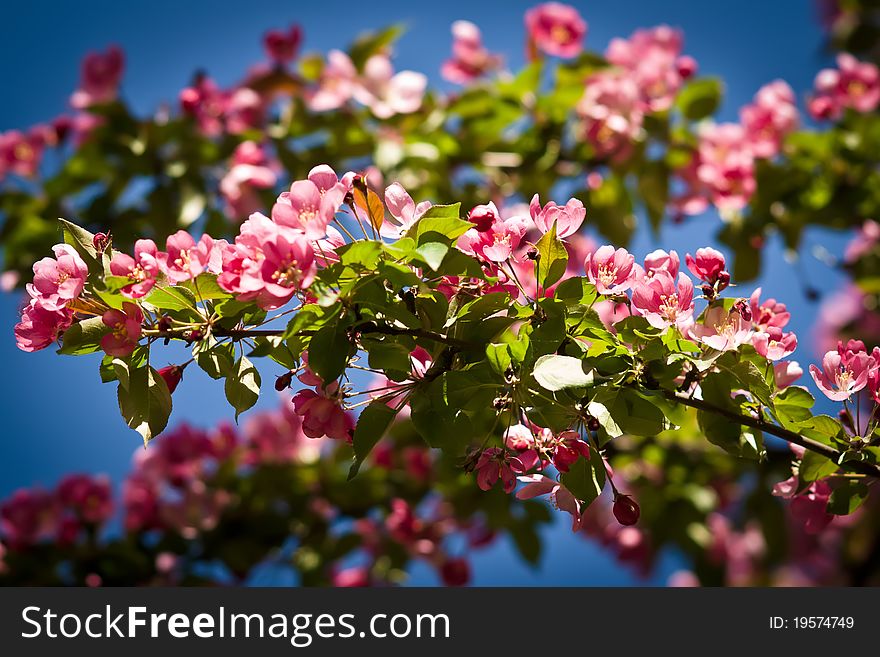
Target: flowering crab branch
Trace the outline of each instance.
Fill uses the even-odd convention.
[[[421,328],[404,328],[387,325],[381,325],[370,322],[365,324],[356,325],[352,327],[355,332],[363,334],[375,334],[409,336],[416,338],[421,338],[459,348],[468,347],[468,343],[450,336]],[[283,337],[287,332],[282,329],[266,329],[252,328],[226,329],[219,327],[213,327],[210,332],[217,337],[227,337],[237,341],[249,338],[266,337]],[[193,328],[173,328],[169,329],[144,329],[143,334],[148,337],[181,339],[186,340],[192,332]],[[304,330],[297,333],[298,336],[313,336],[316,331]]]
[[[744,426],[750,427],[772,435],[816,453],[836,463],[840,456],[840,452],[832,447],[816,440],[767,421],[759,417],[739,414],[724,408],[718,407],[699,399],[671,391],[665,389],[664,394],[669,400],[700,410],[715,414]],[[845,467],[855,472],[875,478],[880,479],[880,468],[877,464],[858,461],[846,461]]]
[[[548,496],[581,527],[585,509],[608,487],[616,518],[626,526],[639,520],[639,506],[605,465],[606,444],[622,435],[651,436],[689,426],[732,455],[761,461],[766,455],[759,429],[809,451],[797,452],[798,484],[793,494],[816,495],[852,472],[878,477],[877,410],[880,399],[880,348],[869,354],[861,342],[842,344],[810,372],[822,393],[845,406],[839,419],[813,414],[814,396],[794,383],[803,372],[796,362],[785,360],[798,346],[785,305],[755,292],[748,298],[726,296],[732,280],[723,253],[707,247],[685,256],[686,274],[676,251],[654,250],[639,265],[626,249],[595,245],[578,233],[588,211],[579,200],[541,203],[538,194],[520,211],[486,202],[462,215],[460,204],[416,203],[398,182],[388,186],[381,197],[354,171],[339,177],[329,166],[320,165],[278,197],[269,216],[252,213],[232,243],[179,231],[168,237],[163,251],[151,240],[138,240],[131,255],[114,249],[110,239],[62,221],[65,242],[35,266],[29,301],[15,330],[18,346],[30,352],[60,341],[62,354],[102,353],[101,379],[118,382],[120,412],[147,443],[164,431],[184,369],[194,365],[222,384],[237,417],[255,404],[261,391],[261,374],[252,359],[265,357],[283,368],[274,385],[279,392],[303,383],[291,400],[307,437],[336,439],[352,444],[351,478],[403,411],[425,443],[459,458],[484,490],[498,483],[521,498]],[[155,370],[151,364],[162,339],[187,342],[193,357],[185,363]],[[355,220],[365,236],[359,240],[333,227]],[[352,369],[378,377],[361,390]],[[862,491],[837,489],[858,499],[836,508],[857,507]],[[284,316],[287,327],[269,326]],[[764,419],[765,410],[779,426]]]

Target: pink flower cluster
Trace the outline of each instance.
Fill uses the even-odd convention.
[[[444,62],[441,71],[442,76],[447,80],[456,84],[467,84],[484,76],[499,67],[501,63],[501,57],[490,53],[483,44],[482,35],[478,27],[469,21],[460,20],[453,23],[452,28],[453,41],[452,50],[452,57]]]
[[[530,53],[535,49],[552,56],[564,58],[573,58],[580,54],[583,48],[583,41],[587,33],[587,24],[582,18],[576,8],[557,2],[546,2],[527,11],[525,15],[525,22],[529,38]]]
[[[297,392],[292,399],[296,414],[302,418],[302,430],[305,435],[311,438],[327,437],[352,443],[354,421],[351,415],[342,406],[344,395],[337,381],[326,384],[307,367],[298,377],[301,383],[316,389],[304,389]],[[307,353],[302,356],[307,366]]]
[[[862,341],[850,340],[846,343],[839,342],[836,350],[826,352],[822,359],[821,368],[816,365],[810,365],[810,373],[817,386],[829,399],[840,402],[849,400],[855,393],[867,388],[874,400],[880,402],[880,348],[876,347],[870,354]]]
[[[839,119],[847,108],[860,113],[872,112],[880,103],[880,71],[875,64],[868,62],[861,62],[848,53],[840,53],[837,57],[837,69],[824,69],[817,74],[814,85],[815,94],[808,103],[809,112],[816,120]]]
[[[80,86],[73,94],[70,100],[71,106],[77,109],[85,109],[93,105],[105,103],[115,100],[124,70],[125,62],[124,54],[118,46],[111,46],[103,53],[91,52],[82,60]]]
[[[88,267],[74,248],[66,244],[60,244],[53,247],[55,258],[44,258],[33,265],[34,279],[26,287],[30,302],[21,310],[21,319],[14,329],[17,346],[24,351],[35,351],[48,347],[72,324],[74,313],[67,305],[79,297],[83,291],[88,274]]]
[[[637,31],[628,39],[613,39],[606,51],[606,58],[614,67],[594,74],[587,80],[584,94],[577,107],[578,113],[584,123],[584,135],[598,156],[624,159],[630,154],[633,144],[641,138],[644,116],[648,113],[669,110],[684,80],[696,73],[696,64],[692,58],[681,55],[682,33],[664,25]]]
[[[264,118],[265,110],[263,98],[253,89],[243,86],[229,90],[223,90],[210,78],[204,75],[199,75],[191,86],[184,88],[179,95],[179,102],[184,113],[194,119],[202,133],[208,136],[218,136],[225,133],[240,134],[250,129],[260,127]]]
[[[63,544],[73,543],[85,527],[99,527],[112,515],[113,507],[110,482],[106,477],[90,477],[83,475],[72,475],[63,479],[52,492],[39,489],[20,489],[0,504],[0,534],[12,549],[22,549],[44,540],[53,540]]]
[[[264,147],[252,141],[245,141],[237,146],[232,158],[232,166],[220,181],[219,190],[227,204],[227,213],[231,218],[239,220],[263,208],[263,204],[258,191],[274,188],[277,182],[276,166],[271,161]]]
[[[309,92],[308,103],[312,110],[318,112],[338,109],[353,99],[370,109],[377,118],[386,119],[398,114],[412,113],[420,109],[428,80],[423,74],[411,71],[395,72],[389,56],[383,53],[374,54],[365,63],[360,74],[347,54],[338,50],[331,50],[319,79],[318,86]]]
[[[698,129],[699,143],[691,161],[685,168],[677,172],[685,187],[684,193],[674,200],[673,206],[685,214],[700,214],[711,204],[723,211],[740,210],[748,203],[756,189],[755,158],[772,158],[779,153],[784,137],[795,129],[798,123],[798,115],[793,91],[784,81],[777,80],[759,89],[753,103],[741,108],[740,123],[703,124]]]

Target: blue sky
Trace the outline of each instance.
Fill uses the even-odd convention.
[[[203,0],[132,3],[85,0],[76,3],[33,0],[27,3],[6,3],[0,23],[0,78],[4,84],[4,101],[0,106],[0,131],[48,120],[62,112],[78,78],[79,60],[86,51],[117,43],[125,49],[128,61],[122,91],[140,112],[150,111],[164,101],[173,100],[195,70],[202,67],[224,85],[242,78],[248,66],[262,58],[260,40],[264,30],[298,22],[304,27],[306,51],[346,46],[360,31],[402,21],[409,27],[396,50],[396,66],[425,72],[439,84],[439,67],[449,53],[451,22],[469,18],[482,28],[488,48],[502,53],[513,68],[523,61],[524,32],[521,15],[535,2],[363,2],[288,2]],[[6,430],[0,442],[0,496],[35,483],[50,485],[69,470],[110,473],[117,481],[126,472],[140,437],[126,429],[117,412],[114,387],[101,385],[97,370],[98,357],[58,357],[50,350],[28,355],[16,350],[11,332],[20,298],[16,295],[0,295],[0,319],[7,336],[0,344],[4,375],[0,380]],[[588,47],[602,51],[612,37],[629,35],[634,29],[664,23],[684,29],[685,52],[697,58],[701,73],[724,77],[727,87],[721,118],[731,120],[761,85],[781,76],[804,98],[818,69],[828,63],[813,3],[806,0],[741,0],[737,3],[713,3],[696,0],[616,0],[612,3],[574,2],[589,24]],[[602,551],[568,532],[566,518],[545,533],[545,555],[537,571],[523,565],[506,542],[474,556],[476,584],[579,584],[626,585],[640,582]],[[792,327],[802,339],[797,355],[804,366],[813,357],[809,334],[818,309],[804,300],[796,276],[776,243],[769,244],[760,283],[766,293],[787,302],[793,313]],[[176,395],[173,422],[187,421],[206,426],[231,416],[220,386],[191,369]],[[676,248],[680,254],[710,243],[719,218],[712,213],[678,226],[666,226],[657,241],[646,230],[638,234],[631,250],[640,257],[657,247]],[[808,259],[804,269],[818,290],[832,290],[841,283],[841,276]],[[846,236],[816,233],[807,240],[839,253]],[[649,584],[661,584],[681,562],[667,554]],[[433,584],[434,575],[418,567],[413,583]],[[266,408],[277,404],[271,391],[259,403]]]

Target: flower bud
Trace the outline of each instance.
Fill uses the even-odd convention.
[[[277,377],[275,383],[275,389],[280,392],[290,387],[294,374],[293,370],[289,370],[289,371]]]
[[[696,72],[698,68],[697,62],[691,56],[682,56],[677,59],[676,64],[676,68],[679,75],[682,79],[686,80],[692,77]]]
[[[465,586],[470,580],[471,576],[469,562],[462,558],[449,558],[440,566],[440,575],[444,585],[449,586]]]
[[[729,286],[731,278],[729,273],[725,270],[718,273],[716,285],[717,291],[720,292],[727,288]]]
[[[493,224],[498,218],[493,206],[489,205],[478,205],[471,210],[468,216],[468,220],[475,225],[478,232],[486,232],[490,230]]]
[[[618,522],[622,525],[629,526],[635,525],[640,516],[640,507],[630,496],[622,494],[616,494],[613,505],[613,513]]]
[[[598,431],[600,427],[600,423],[598,419],[593,416],[589,416],[586,421],[586,425],[588,430],[592,432]]]
[[[734,306],[735,309],[741,316],[745,321],[750,322],[752,319],[752,314],[750,306],[746,299],[739,299]]]
[[[703,294],[707,299],[711,301],[715,296],[715,291],[714,287],[708,284],[704,284],[701,288]]]
[[[101,254],[109,247],[111,239],[109,235],[102,232],[98,232],[93,237],[93,245],[98,254]]]
[[[164,379],[170,393],[174,392],[179,383],[182,379],[184,368],[178,365],[171,365],[158,370],[158,374]]]

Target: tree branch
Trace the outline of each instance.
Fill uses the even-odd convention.
[[[836,463],[840,453],[832,447],[820,442],[764,420],[723,409],[701,400],[679,395],[669,390],[663,390],[665,396],[671,400],[693,408],[717,414],[741,425],[750,427],[778,437],[790,443],[798,445],[826,457]],[[842,467],[880,479],[880,466],[852,460]]]

